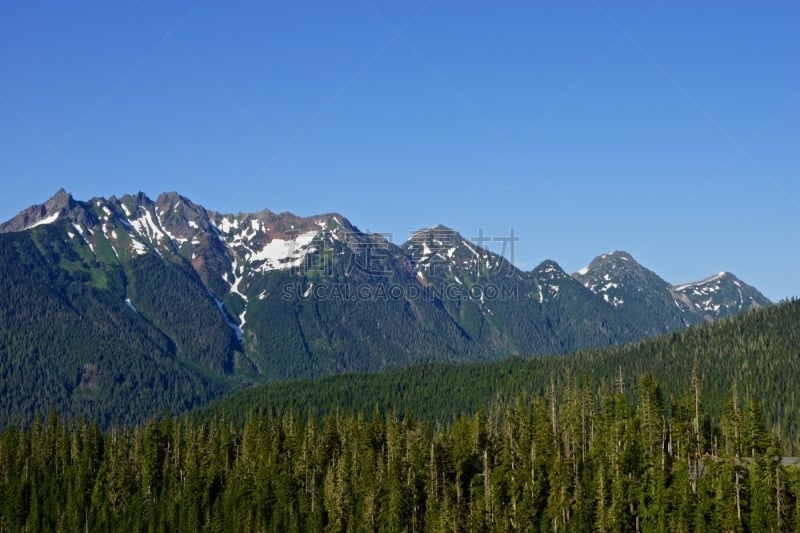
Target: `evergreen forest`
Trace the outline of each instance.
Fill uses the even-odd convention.
[[[281,385],[297,392],[276,402],[274,385],[259,388],[202,411],[177,417],[166,414],[136,425],[102,428],[95,422],[61,420],[57,414],[38,416],[29,427],[7,426],[0,435],[0,531],[754,531],[800,531],[800,469],[792,450],[796,448],[794,389],[800,302],[792,301],[736,318],[625,348],[573,356],[460,367],[424,367],[364,377],[346,376]],[[424,410],[426,374],[432,387],[442,383],[439,399]],[[348,381],[353,385],[345,395],[335,388]],[[410,403],[416,386],[420,392],[418,403]],[[525,374],[526,365],[539,370]]]

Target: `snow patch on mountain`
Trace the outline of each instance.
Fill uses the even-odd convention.
[[[727,272],[723,271],[714,275],[699,281],[687,283],[674,287],[674,290],[678,291],[682,291],[688,288],[693,287],[697,287],[703,285],[705,285],[718,280],[726,276]]]
[[[131,243],[132,251],[139,255],[144,255],[148,253],[147,247],[139,241],[135,239],[131,239]]]
[[[238,266],[238,262],[235,258],[231,266],[233,277],[233,281],[229,282],[231,284],[230,291],[231,293],[239,295],[246,303],[248,299],[246,295],[240,291],[239,287],[241,282],[244,278],[244,267],[239,265]],[[223,274],[223,279],[228,283],[227,273]]]
[[[143,206],[139,206],[143,213],[140,217],[130,221],[135,230],[141,235],[149,239],[151,242],[154,241],[158,242],[169,237],[163,231],[158,224],[154,221],[150,212]]]
[[[124,299],[126,305],[132,310],[137,313],[138,313],[138,311],[133,304],[130,298],[126,297],[125,300]]]
[[[53,223],[59,218],[59,211],[49,216],[40,220],[27,228],[25,229],[30,229],[36,227]]]
[[[223,217],[218,228],[222,233],[230,233],[234,229],[239,229],[239,221],[234,218],[227,218]]]
[[[239,315],[239,324],[236,328],[238,341],[241,341],[243,336],[243,329],[245,325],[246,321],[247,305]]]
[[[217,297],[210,293],[209,293],[220,312],[225,319],[229,326],[234,332],[238,340],[241,341],[243,337],[243,333],[242,326],[245,324],[242,320],[241,325],[237,325],[229,319],[228,315],[225,310],[223,304]]]
[[[180,246],[184,244],[190,240],[186,238],[179,237],[171,233],[165,228],[164,227],[164,232],[172,241],[176,243]]]
[[[263,272],[273,270],[279,270],[288,269],[301,266],[307,254],[316,250],[310,245],[318,234],[317,230],[311,230],[297,236],[294,240],[274,239],[268,243],[259,251],[252,253],[248,259],[250,263],[264,262],[256,270]]]
[[[465,241],[462,242],[462,243],[475,257],[480,258],[480,254],[471,246]]]

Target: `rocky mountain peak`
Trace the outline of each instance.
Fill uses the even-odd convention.
[[[587,288],[596,294],[601,295],[605,301],[616,307],[625,305],[644,308],[648,306],[667,307],[669,316],[668,321],[674,325],[680,325],[679,313],[668,308],[672,301],[669,291],[669,284],[653,272],[644,267],[635,260],[631,254],[623,251],[616,251],[609,253],[603,254],[595,258],[585,267],[572,275]]]
[[[586,275],[589,271],[603,269],[607,269],[614,270],[618,268],[631,269],[641,268],[641,266],[633,257],[630,253],[618,250],[608,253],[602,254],[596,257],[585,267],[579,270],[575,275],[582,276]]]
[[[771,301],[753,287],[746,284],[733,274],[724,271],[695,282],[686,283],[672,287],[673,294],[677,300],[682,302],[694,312],[702,314],[705,319],[719,318],[733,315],[745,310],[771,305]]]
[[[60,188],[45,204],[48,210],[58,210],[70,207],[70,206],[74,200],[71,194],[67,192],[64,188]]]
[[[75,203],[70,193],[69,193],[61,187],[53,196],[44,203],[33,205],[23,210],[16,216],[10,220],[0,225],[0,232],[7,232],[20,231],[47,224],[54,222],[61,216],[68,213]]]
[[[520,276],[520,271],[501,255],[495,253],[484,247],[488,242],[475,241],[466,239],[456,230],[440,224],[431,228],[424,228],[417,231],[401,246],[420,270],[440,273],[445,271],[450,275],[457,276],[459,280],[501,275],[506,276]]]
[[[657,282],[667,287],[667,283],[637,262],[630,253],[622,251],[613,251],[596,257],[585,267],[572,275],[590,289],[595,285],[623,280],[642,282]]]
[[[546,259],[534,268],[532,272],[535,276],[546,277],[552,280],[562,278],[570,277],[555,260]]]

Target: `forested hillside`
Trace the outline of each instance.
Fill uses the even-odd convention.
[[[462,415],[447,425],[433,425],[412,417],[339,411],[303,422],[292,409],[250,416],[239,426],[220,416],[207,423],[162,418],[131,429],[113,429],[103,435],[95,424],[66,427],[54,416],[26,430],[6,429],[0,436],[0,531],[199,531],[565,531],[786,531],[800,528],[800,475],[792,460],[781,460],[781,448],[766,428],[761,404],[755,396],[729,397],[722,416],[709,418],[691,384],[670,400],[649,376],[641,377],[633,395],[578,379],[545,391],[491,404],[473,416]]]
[[[796,460],[800,342],[800,301],[794,300],[728,320],[623,348],[565,356],[462,366],[420,366],[376,375],[352,375],[264,386],[182,418],[161,417],[133,427],[115,426],[103,433],[96,422],[64,423],[55,414],[24,429],[8,427],[0,435],[0,531],[111,530],[191,531],[203,528],[222,531],[359,531],[363,530],[412,531],[783,531],[800,529],[800,471]]]
[[[561,385],[570,379],[589,377],[597,385],[618,384],[621,376],[623,391],[633,392],[640,376],[646,374],[655,376],[668,398],[677,395],[690,383],[696,381],[704,409],[712,416],[719,416],[731,395],[758,397],[762,401],[770,429],[796,448],[800,441],[800,300],[791,300],[769,308],[749,312],[736,318],[686,330],[667,336],[622,347],[558,357],[515,358],[496,363],[464,365],[439,365],[417,366],[379,374],[335,376],[314,380],[270,384],[233,395],[198,411],[199,416],[210,417],[219,413],[240,421],[251,410],[296,408],[300,413],[312,412],[321,415],[337,409],[371,410],[375,407],[413,414],[429,421],[446,423],[462,412],[472,413],[494,398],[509,398],[522,393],[546,391],[554,383]]]
[[[45,227],[37,233],[0,234],[0,264],[4,265],[0,281],[0,428],[10,423],[30,423],[36,413],[46,413],[53,408],[74,421],[84,417],[98,421],[104,428],[114,422],[133,423],[168,409],[174,412],[184,411],[221,395],[231,387],[212,371],[198,372],[197,367],[205,363],[212,368],[222,368],[228,356],[231,333],[210,300],[209,307],[180,310],[194,319],[180,323],[195,329],[176,331],[177,345],[158,327],[170,322],[163,314],[178,311],[174,306],[186,298],[192,286],[184,280],[172,279],[157,296],[168,303],[164,305],[142,298],[139,310],[126,303],[126,276],[121,267],[104,269],[80,256],[69,246],[54,248],[41,245],[41,240],[56,241],[57,228]],[[133,263],[130,292],[138,294],[143,287],[137,283],[147,265],[138,261]],[[164,273],[163,265],[151,265]]]

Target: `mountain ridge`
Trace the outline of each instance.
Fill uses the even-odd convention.
[[[289,212],[275,213],[267,209],[251,213],[225,214],[207,209],[175,191],[162,193],[153,201],[144,192],[120,197],[93,198],[86,202],[78,202],[65,189],[60,189],[43,204],[31,206],[0,226],[0,233],[21,231],[68,220],[85,241],[83,229],[101,228],[116,256],[120,257],[120,246],[128,255],[167,251],[184,256],[214,295],[245,296],[239,291],[246,262],[261,272],[303,267],[308,254],[318,250],[311,242],[320,235],[330,241],[360,237],[348,243],[350,251],[371,247],[394,253],[405,251],[404,266],[423,282],[432,269],[445,268],[451,273],[447,281],[461,284],[464,271],[491,279],[493,269],[520,279],[541,276],[547,264],[562,270],[553,259],[546,259],[531,271],[522,271],[506,259],[464,238],[455,230],[440,224],[414,232],[406,242],[394,246],[378,234],[364,234],[339,212],[301,217]],[[660,327],[649,328],[648,334],[657,334],[702,321],[730,315],[752,307],[762,307],[772,302],[732,274],[724,272],[678,285],[670,284],[640,264],[626,251],[617,250],[596,257],[585,267],[571,275],[613,307],[660,308]],[[560,285],[549,283],[546,290],[535,280],[539,303],[557,296]],[[114,226],[136,230],[121,242]],[[728,292],[725,302],[716,302],[712,295],[718,292]],[[631,284],[641,293],[642,285],[651,288],[649,294],[632,294]],[[227,272],[223,265],[228,262],[232,265]],[[462,276],[452,273],[455,266]],[[737,302],[732,293],[740,294]]]
[[[689,325],[733,315],[745,310],[767,306],[773,303],[756,289],[744,283],[732,273],[725,271],[691,282],[675,285],[671,284],[637,262],[629,253],[619,250],[595,257],[589,264],[572,275],[586,286],[603,297],[606,301],[616,306],[625,305],[625,299],[629,300],[628,304],[641,311],[645,308],[663,307],[662,320],[669,327],[678,327],[682,324]],[[629,290],[631,285],[639,287],[645,286],[650,289],[649,293],[643,294]],[[715,293],[720,293],[723,297],[715,297]],[[675,309],[671,308],[670,301],[674,303]]]
[[[398,246],[379,234],[363,232],[338,212],[305,217],[265,209],[254,213],[225,214],[210,210],[175,192],[162,193],[153,200],[144,193],[78,201],[62,189],[44,203],[30,207],[0,226],[0,347],[0,372],[19,368],[38,389],[53,391],[39,398],[30,396],[27,380],[17,386],[4,408],[25,418],[52,406],[69,413],[84,414],[101,405],[119,408],[124,420],[137,420],[135,408],[121,404],[115,392],[122,382],[139,392],[154,379],[162,380],[163,389],[183,390],[174,380],[202,379],[210,395],[175,392],[173,400],[153,398],[152,408],[183,409],[252,383],[346,372],[372,372],[415,363],[489,361],[513,355],[560,354],[627,343],[769,304],[758,292],[731,275],[680,285],[678,290],[622,252],[597,256],[583,274],[568,275],[554,260],[545,260],[529,272],[444,225],[421,229]],[[39,322],[30,322],[15,301],[23,297]],[[29,360],[56,369],[51,375],[38,373],[25,363]],[[127,345],[142,347],[132,361],[123,363]],[[98,353],[93,339],[104,339],[105,354]],[[88,312],[96,318],[81,322]]]
[[[300,216],[288,211],[276,213],[266,208],[261,210],[252,212],[224,213],[208,209],[175,191],[170,191],[159,194],[154,201],[140,191],[135,195],[126,194],[121,197],[111,196],[107,199],[102,197],[94,197],[83,204],[95,201],[107,202],[125,207],[134,198],[139,207],[149,202],[160,208],[171,201],[198,208],[212,220],[222,221],[223,228],[227,221],[254,219],[266,219],[288,221],[295,221],[307,227],[310,220],[332,220],[345,221],[341,225],[351,230],[360,231],[349,220],[340,213],[334,212],[305,216]],[[15,216],[5,222],[0,223],[0,233],[20,231],[55,222],[78,202],[65,189],[61,188],[43,204],[35,204],[22,210]],[[631,254],[622,249],[596,256],[588,265],[571,274],[574,278],[582,279],[592,264],[607,257],[615,257],[638,264]],[[414,232],[407,241],[396,246],[407,247],[421,234],[432,231],[457,235],[462,242],[468,242],[456,230],[438,223],[437,226],[421,228]],[[704,284],[726,274],[735,277],[733,273],[725,271],[684,283],[669,285],[678,292],[688,287]],[[548,258],[541,261],[540,265],[549,261],[559,264],[555,260]],[[507,261],[504,256],[499,256],[503,261]],[[132,215],[126,211],[126,216]]]

